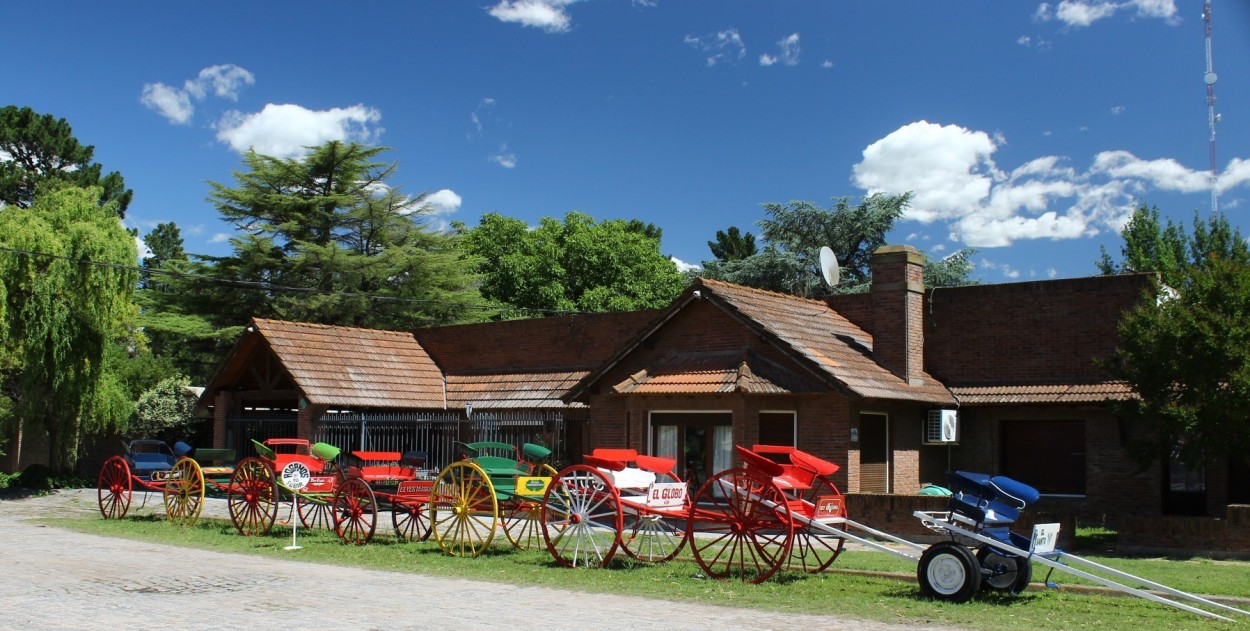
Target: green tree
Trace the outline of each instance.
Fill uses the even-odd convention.
[[[389,182],[397,166],[375,160],[386,148],[333,141],[310,149],[308,156],[287,160],[249,152],[243,157],[246,170],[235,173],[235,186],[211,182],[211,197],[224,219],[234,225],[240,234],[231,239],[232,255],[190,263],[170,261],[177,271],[198,277],[180,276],[165,281],[175,288],[159,313],[182,316],[170,324],[188,334],[206,331],[186,318],[198,314],[215,330],[242,325],[249,316],[386,329],[407,329],[423,325],[448,323],[481,316],[473,310],[481,302],[471,270],[474,261],[461,258],[457,234],[433,231],[425,221],[431,210],[423,195],[409,196]]]
[[[741,260],[758,253],[754,235],[748,232],[743,235],[736,226],[731,226],[725,231],[717,231],[715,241],[708,241],[708,246],[716,260],[723,261]]]
[[[1194,467],[1218,458],[1250,455],[1250,264],[1215,255],[1200,265],[1185,265],[1173,275],[1176,292],[1170,299],[1146,302],[1126,315],[1119,328],[1121,343],[1112,360],[1105,364],[1111,373],[1131,385],[1139,398],[1119,404],[1118,413],[1145,429],[1129,446],[1143,464],[1168,455]]]
[[[768,290],[808,297],[819,297],[835,293],[850,293],[866,291],[871,281],[869,262],[873,253],[886,242],[886,235],[911,201],[911,193],[895,196],[875,194],[854,205],[848,197],[838,198],[833,208],[826,209],[805,201],[793,201],[788,204],[764,203],[763,207],[768,217],[760,222],[762,238],[766,244],[762,252],[737,260],[704,261],[704,276]],[[926,261],[925,280],[933,286],[969,285],[972,267],[968,260],[974,250],[961,250],[939,261]],[[829,246],[837,256],[841,272],[841,284],[831,288],[825,284],[819,266],[819,251],[822,246]]]
[[[1239,230],[1233,229],[1225,216],[1220,215],[1204,221],[1195,211],[1193,236],[1188,235],[1183,226],[1169,219],[1161,224],[1159,209],[1142,204],[1134,213],[1121,232],[1120,262],[1116,262],[1103,245],[1100,258],[1095,264],[1103,275],[1140,272],[1158,272],[1166,285],[1173,286],[1183,283],[1183,272],[1190,266],[1204,266],[1210,259],[1226,259],[1245,263],[1250,262],[1250,251]]]
[[[131,269],[138,255],[133,237],[119,223],[114,202],[100,207],[100,189],[59,188],[38,193],[30,207],[0,211],[0,246],[17,251],[0,253],[0,342],[5,392],[12,401],[12,418],[20,428],[37,428],[48,433],[49,461],[56,468],[68,470],[76,459],[79,441],[86,434],[124,426],[131,409],[117,376],[105,370],[106,351],[129,334],[134,311],[133,297],[138,275]]]
[[[0,160],[0,207],[7,205],[28,208],[42,187],[54,186],[99,187],[100,195],[98,203],[113,209],[117,216],[123,217],[134,193],[126,188],[122,177],[117,171],[102,176],[102,165],[93,162],[94,146],[79,144],[66,120],[38,114],[28,107],[7,106],[0,109],[0,151],[8,154],[7,160]]]
[[[128,426],[128,434],[134,438],[157,437],[168,440],[187,440],[192,437],[197,397],[190,388],[190,380],[185,375],[175,374],[162,380],[141,394],[136,403],[134,416]]]
[[[159,224],[142,239],[150,254],[142,260],[142,267],[148,271],[161,270],[166,264],[176,261],[188,261],[188,256],[184,248],[184,243],[177,225],[172,222]],[[165,287],[158,278],[153,278],[154,274],[144,274],[142,281],[142,287]]]
[[[544,217],[537,228],[532,229],[520,220],[491,213],[483,216],[478,226],[468,229],[462,225],[465,252],[481,261],[478,268],[483,277],[481,289],[483,297],[522,309],[565,311],[622,311],[665,306],[682,291],[687,282],[674,263],[660,252],[659,228],[636,221],[608,220],[597,222],[585,213],[569,212],[562,221]]]

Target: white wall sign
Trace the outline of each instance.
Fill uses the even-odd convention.
[[[306,487],[309,482],[311,477],[311,473],[308,467],[304,463],[297,461],[293,461],[284,466],[281,475],[282,482],[287,488],[297,491]]]

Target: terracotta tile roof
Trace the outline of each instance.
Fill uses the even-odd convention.
[[[410,333],[260,319],[253,319],[253,323],[310,403],[335,406],[429,408],[445,409],[442,373]]]
[[[782,367],[755,354],[736,351],[675,353],[613,386],[617,393],[657,394],[716,394],[723,393],[784,394],[816,390],[814,385]]]
[[[950,392],[936,380],[926,374],[921,385],[910,384],[879,365],[872,358],[873,339],[870,335],[833,310],[823,301],[813,300],[706,279],[699,279],[695,282],[776,339],[780,346],[829,376],[852,393],[865,398],[920,401],[934,403],[955,403]]]
[[[586,371],[564,372],[496,374],[490,375],[447,375],[448,406],[453,407],[463,407],[466,402],[472,402],[475,409],[548,408],[582,407],[582,404],[568,405],[561,400],[561,395],[586,375]]]
[[[961,405],[990,405],[1013,404],[1102,402],[1132,399],[1135,395],[1125,382],[1106,382],[1094,384],[1075,384],[968,386],[952,387],[951,390]]]

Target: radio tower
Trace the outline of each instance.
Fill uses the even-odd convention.
[[[1213,70],[1212,46],[1211,5],[1210,0],[1204,0],[1203,13],[1205,40],[1206,71],[1204,75],[1204,81],[1206,85],[1209,129],[1210,130],[1209,143],[1211,199],[1211,212],[1213,218],[1218,216],[1217,170],[1216,147],[1216,124],[1219,120],[1219,116],[1215,112],[1215,104],[1214,87],[1218,77]]]

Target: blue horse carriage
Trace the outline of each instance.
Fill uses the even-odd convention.
[[[1013,531],[1012,526],[1026,508],[1038,501],[1040,494],[1035,488],[1007,477],[959,471],[947,473],[952,493],[946,511],[917,511],[913,514],[930,529],[947,537],[924,550],[918,563],[917,576],[922,593],[932,598],[954,602],[965,602],[983,590],[1019,594],[1031,583],[1033,563],[1081,577],[1113,589],[1210,618],[1232,621],[1225,616],[1190,605],[1186,601],[1223,612],[1250,616],[1249,612],[1162,585],[1068,553],[1056,547],[1060,524],[1037,524],[1030,536]],[[1118,581],[1132,582],[1142,587],[1133,587]],[[1046,586],[1055,587],[1050,581],[1048,572]]]

